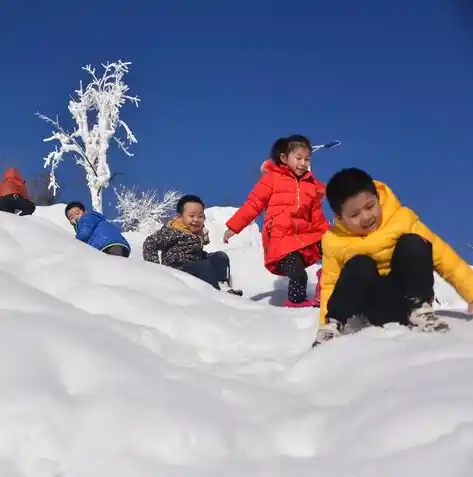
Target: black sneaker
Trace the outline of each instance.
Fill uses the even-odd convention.
[[[243,292],[242,290],[238,290],[231,289],[227,290],[227,293],[239,296],[243,296]]]

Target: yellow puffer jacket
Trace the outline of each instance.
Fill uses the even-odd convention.
[[[469,265],[446,243],[421,222],[419,218],[411,209],[402,206],[398,199],[386,184],[375,181],[382,211],[382,223],[377,230],[364,237],[352,235],[337,219],[333,228],[326,232],[322,240],[323,256],[323,270],[321,282],[321,300],[320,319],[321,323],[325,323],[327,310],[327,304],[344,264],[355,255],[368,255],[376,261],[378,269],[381,275],[389,274],[392,255],[397,241],[402,234],[409,233],[415,233],[432,243],[434,266],[439,275],[452,285],[463,299],[468,302],[473,301],[473,272]]]

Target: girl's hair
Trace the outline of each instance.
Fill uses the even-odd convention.
[[[273,144],[271,148],[270,156],[274,163],[278,165],[282,164],[280,156],[283,154],[287,156],[296,149],[301,147],[309,149],[311,152],[312,148],[310,140],[306,137],[301,135],[290,135],[292,136],[278,138]]]

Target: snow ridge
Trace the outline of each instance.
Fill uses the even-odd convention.
[[[226,250],[231,256],[236,286],[245,289],[245,299],[217,292],[189,275],[157,265],[142,262],[140,248],[144,235],[127,233],[134,249],[131,260],[109,257],[75,240],[60,205],[40,208],[34,216],[24,217],[0,213],[0,350],[0,475],[12,477],[72,477],[239,476],[304,477],[308,475],[382,477],[438,476],[465,477],[471,475],[473,434],[473,325],[459,318],[452,321],[453,330],[446,335],[426,335],[393,325],[383,329],[367,329],[357,335],[342,338],[314,351],[310,347],[317,330],[318,314],[312,310],[288,310],[268,305],[282,301],[286,282],[264,271],[259,229],[255,223],[229,245],[220,244],[225,220],[234,212],[229,208],[211,208],[206,211],[213,247]],[[446,283],[438,279],[436,292],[445,307],[459,309],[465,305]],[[314,280],[316,266],[309,271]]]

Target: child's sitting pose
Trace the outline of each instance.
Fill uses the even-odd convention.
[[[209,242],[208,232],[204,227],[205,218],[203,201],[199,197],[192,195],[186,195],[179,200],[177,206],[177,216],[159,230],[146,238],[143,245],[143,257],[145,261],[163,264],[186,272],[208,283],[218,290],[223,290],[233,294],[241,296],[243,291],[232,289],[230,283],[230,263],[228,255],[223,251],[207,254],[203,249]],[[158,253],[161,252],[161,261]]]
[[[265,267],[273,274],[289,277],[288,299],[284,306],[319,306],[316,302],[308,300],[306,290],[308,278],[305,268],[310,266],[320,260],[321,256],[319,243],[329,224],[325,218],[322,209],[322,202],[324,195],[324,185],[315,178],[309,170],[311,155],[311,145],[308,139],[303,136],[296,135],[285,138],[280,138],[273,144],[271,154],[272,161],[266,161],[261,168],[263,174],[243,206],[228,221],[224,239],[225,243],[234,235],[238,233],[251,223],[265,210],[262,238],[265,257]]]
[[[322,241],[323,255],[323,269],[320,320],[321,324],[316,343],[321,343],[340,334],[353,332],[360,323],[382,326],[390,321],[418,327],[426,331],[447,331],[448,325],[436,315],[432,308],[434,293],[434,270],[453,286],[468,304],[468,311],[473,313],[473,272],[468,264],[446,243],[425,226],[411,209],[402,206],[397,198],[385,184],[374,180],[364,171],[353,168],[341,170],[332,177],[326,188],[327,199],[336,217],[335,226],[326,233]]]
[[[107,254],[125,257],[129,257],[131,248],[127,241],[117,228],[106,220],[105,216],[97,212],[87,212],[84,205],[80,202],[70,202],[65,209],[65,214],[70,223],[74,226],[76,233],[76,238]]]

